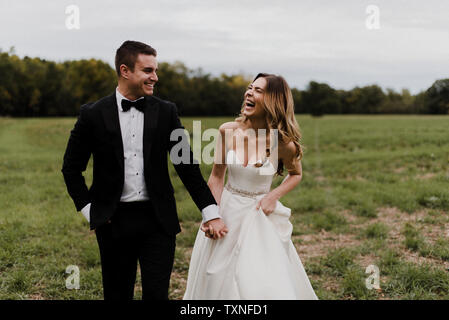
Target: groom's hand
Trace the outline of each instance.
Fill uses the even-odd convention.
[[[206,222],[201,226],[201,231],[205,232],[205,236],[214,240],[220,238],[225,235],[221,232],[221,230],[226,227],[225,226],[221,219],[217,218],[218,219],[213,219]]]
[[[228,231],[228,230],[226,226],[221,218],[216,218],[218,219],[213,219],[208,221],[201,226],[201,230],[206,233],[204,234],[208,237],[215,240],[224,237]]]

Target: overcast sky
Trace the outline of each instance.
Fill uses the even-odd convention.
[[[143,0],[113,1],[99,0],[38,0],[34,1],[10,0],[0,0],[0,46],[5,52],[13,45],[17,54],[22,57],[26,55],[60,61],[71,59],[98,58],[113,64],[115,51],[123,41],[128,39],[146,42],[157,49],[159,61],[173,62],[179,59],[190,68],[202,67],[204,71],[217,75],[223,72],[229,74],[241,72],[251,76],[261,72],[269,72],[283,75],[292,87],[304,89],[310,80],[325,82],[336,88],[348,89],[369,84],[377,84],[384,88],[390,87],[397,90],[408,88],[413,94],[426,89],[437,79],[449,78],[449,0],[397,0],[375,1],[356,0],[326,1],[312,0],[308,1],[218,0],[199,1],[195,0]],[[67,18],[66,9],[68,5],[78,5],[80,16],[80,29],[69,30],[66,25]],[[379,8],[379,29],[369,29],[366,25],[375,26],[375,13],[366,11],[370,4]]]

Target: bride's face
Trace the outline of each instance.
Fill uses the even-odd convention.
[[[249,85],[245,93],[244,98],[244,109],[242,113],[244,115],[251,118],[260,117],[264,117],[266,113],[263,106],[264,100],[265,91],[267,83],[266,78],[260,77],[253,82],[253,83]]]

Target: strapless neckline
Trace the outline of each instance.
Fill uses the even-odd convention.
[[[252,167],[258,169],[265,166],[267,163],[273,166],[269,160],[270,159],[266,159],[265,163],[263,163],[263,166],[259,167],[255,167],[254,165],[258,162],[250,163],[248,162],[246,166],[243,165],[244,162],[240,160],[240,159],[237,155],[236,151],[232,149],[229,149],[227,153],[227,164],[231,164],[240,165],[245,168],[250,167]],[[232,160],[237,160],[237,162],[234,161],[230,162],[228,160],[228,156],[231,151],[234,155],[234,159]]]

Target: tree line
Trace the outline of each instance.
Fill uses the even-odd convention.
[[[116,72],[108,63],[94,59],[57,62],[27,57],[19,58],[11,49],[8,53],[0,51],[0,116],[27,117],[62,116],[76,116],[82,104],[95,101],[115,91],[117,80]],[[406,88],[399,92],[389,89],[384,90],[377,85],[358,87],[348,90],[337,90],[325,83],[311,81],[303,91],[292,87],[296,113],[306,113],[318,116],[325,114],[449,114],[449,79],[436,80],[427,90],[413,96]],[[165,100],[169,100],[176,103],[182,116],[236,116],[239,112],[245,90],[252,78],[241,74],[213,76],[199,68],[195,70],[190,69],[181,62],[170,63],[162,62],[159,66],[158,76],[159,80],[156,86],[155,95]]]

